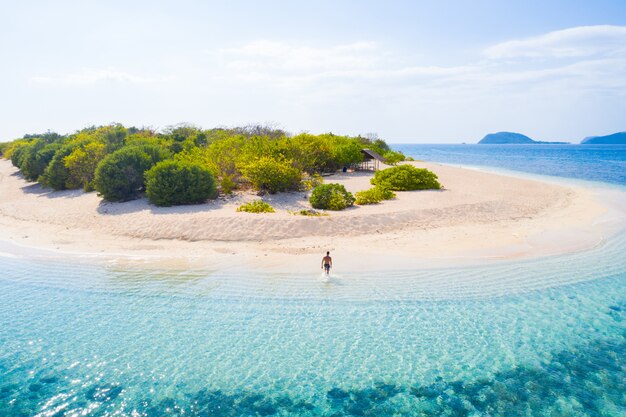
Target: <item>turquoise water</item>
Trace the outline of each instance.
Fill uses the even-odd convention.
[[[593,250],[553,257],[480,266],[337,275],[327,282],[317,275],[268,274],[257,271],[238,272],[141,270],[113,263],[95,264],[88,259],[24,258],[0,254],[0,416],[514,416],[625,416],[626,408],[626,233],[617,234]],[[615,148],[597,153],[591,180],[619,184],[624,177],[622,150]],[[425,148],[432,145],[417,145],[408,154],[442,162],[497,166],[482,154],[491,152],[493,162],[507,158],[506,151],[479,148],[481,155],[439,158],[425,157],[459,145]],[[508,155],[510,162],[527,152],[526,172],[550,174],[539,147]],[[559,156],[564,172],[591,169],[591,162],[578,161],[569,150]],[[516,161],[503,167],[516,170]]]
[[[226,274],[197,271],[144,271],[78,262],[70,264],[12,257],[1,258],[3,272],[0,286],[0,416],[150,416],[173,415],[240,416],[281,415],[325,416],[438,415],[623,415],[626,411],[626,292],[626,235],[620,235],[593,251],[533,261],[503,263],[493,267],[450,268],[419,271],[397,271],[384,276],[341,276],[324,283],[317,275]]]

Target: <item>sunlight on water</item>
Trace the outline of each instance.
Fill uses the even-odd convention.
[[[502,263],[491,266],[391,272],[383,275],[320,275],[222,274],[204,271],[145,271],[78,263],[71,264],[3,257],[0,287],[0,416],[46,416],[77,415],[119,416],[204,415],[213,416],[284,415],[323,416],[440,415],[623,415],[626,411],[626,258],[626,237],[620,234],[600,248],[582,253],[531,261]]]

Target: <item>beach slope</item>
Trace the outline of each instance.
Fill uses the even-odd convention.
[[[445,188],[441,190],[399,192],[396,199],[372,206],[360,206],[318,217],[295,215],[294,211],[309,208],[305,192],[277,194],[263,197],[277,209],[273,214],[237,213],[236,208],[244,202],[259,198],[251,193],[243,193],[198,205],[158,208],[141,199],[122,203],[105,203],[95,192],[87,193],[77,190],[54,192],[25,181],[9,161],[0,160],[0,240],[24,253],[57,256],[71,254],[118,261],[155,262],[180,266],[196,266],[216,268],[260,268],[290,272],[319,268],[319,260],[327,249],[335,256],[336,269],[363,270],[395,269],[470,263],[492,260],[550,255],[580,250],[595,246],[604,238],[606,230],[598,226],[598,221],[607,210],[588,190],[455,167],[418,162],[412,164],[435,171]],[[329,176],[325,181],[344,184],[351,192],[367,189],[372,173],[356,172]]]

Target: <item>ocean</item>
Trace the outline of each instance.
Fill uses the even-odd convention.
[[[553,416],[626,416],[626,233],[620,233],[592,250],[553,257],[470,266],[335,276],[328,282],[313,273],[285,274],[139,269],[78,259],[73,261],[0,256],[0,416]],[[394,147],[417,159],[578,179],[612,187],[624,184],[626,147],[542,146],[398,145]],[[483,284],[474,285],[477,276]]]
[[[626,145],[463,145],[459,144],[449,145],[425,144],[396,144],[391,147],[418,160],[430,161],[451,164],[497,168],[521,172],[622,185],[626,187]]]

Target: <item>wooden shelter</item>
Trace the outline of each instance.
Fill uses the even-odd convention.
[[[354,164],[353,168],[356,170],[368,170],[377,171],[379,168],[379,164],[385,162],[384,158],[381,155],[374,151],[369,149],[362,149],[361,152],[363,155],[363,161],[360,163]]]

